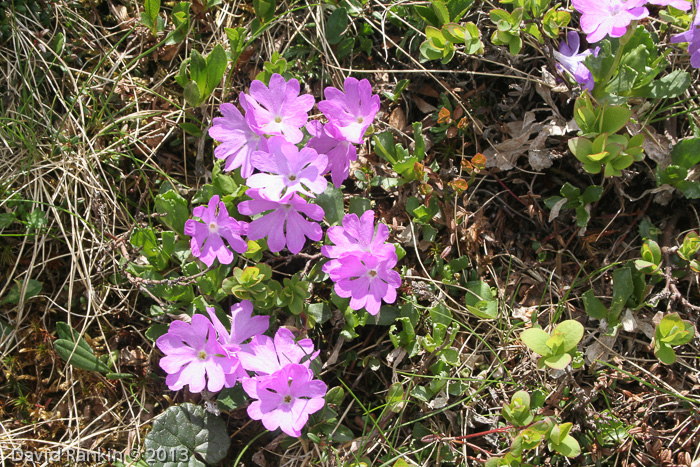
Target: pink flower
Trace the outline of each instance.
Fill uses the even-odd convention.
[[[350,142],[345,140],[338,130],[331,124],[324,125],[318,121],[314,120],[306,124],[306,129],[313,136],[307,143],[306,147],[314,149],[320,154],[325,154],[328,158],[328,166],[325,173],[330,171],[333,184],[338,188],[349,175],[350,162],[357,159],[357,154],[356,147]]]
[[[671,6],[677,9],[685,11],[689,10],[691,8],[691,4],[689,0],[647,0],[647,3],[653,4],[661,6]]]
[[[671,37],[671,43],[677,43],[688,42],[688,51],[691,56],[691,65],[695,68],[700,68],[700,14],[696,13],[695,17],[690,26],[689,30],[683,33]],[[698,8],[700,8],[700,0],[698,3]]]
[[[214,139],[223,143],[215,148],[215,157],[226,160],[224,167],[224,171],[231,171],[241,166],[241,177],[248,178],[253,172],[253,166],[251,162],[251,156],[257,150],[266,150],[266,139],[261,137],[251,129],[245,118],[233,104],[224,103],[219,107],[224,117],[214,117],[212,126],[209,130],[209,135]],[[241,93],[239,99],[243,106],[244,101]]]
[[[243,387],[246,393],[255,400],[250,404],[247,410],[249,416],[255,420],[261,420],[266,429],[275,430],[279,428],[290,436],[297,437],[301,436],[301,430],[308,421],[309,415],[322,409],[325,404],[324,397],[327,391],[327,386],[321,381],[313,379],[313,372],[304,366],[296,364],[289,364],[271,376],[260,379],[249,379],[243,382]]]
[[[272,200],[280,200],[284,191],[285,195],[294,192],[301,193],[311,197],[315,197],[314,193],[323,193],[327,186],[327,181],[322,175],[326,168],[328,161],[327,155],[319,154],[313,149],[306,147],[301,150],[281,136],[273,136],[268,142],[268,152],[257,151],[253,156],[253,166],[264,173],[256,173],[249,178],[246,183],[251,188],[258,188],[261,195]]]
[[[359,80],[348,76],[344,83],[344,93],[333,87],[326,87],[325,92],[326,99],[318,103],[318,107],[328,119],[330,124],[335,127],[345,140],[360,145],[365,132],[372,122],[380,108],[380,99],[378,95],[373,95],[371,85],[367,79]]]
[[[572,0],[573,7],[582,14],[580,21],[581,28],[587,35],[587,42],[592,43],[600,41],[606,36],[615,37],[622,37],[626,32],[631,21],[643,19],[649,15],[649,11],[643,6],[648,0],[630,0],[626,1],[618,0]]]
[[[176,391],[188,384],[191,392],[199,394],[206,386],[209,391],[214,392],[220,391],[225,384],[226,375],[234,371],[233,365],[225,349],[217,342],[214,328],[209,320],[203,315],[195,314],[192,319],[190,324],[180,321],[172,322],[167,333],[159,337],[156,342],[157,347],[166,355],[159,362],[160,367],[167,373],[166,383],[171,390]]]
[[[557,67],[560,71],[567,70],[583,88],[590,91],[594,88],[594,82],[592,74],[583,63],[586,57],[592,53],[596,57],[601,47],[596,47],[594,50],[588,49],[579,54],[580,40],[578,33],[574,31],[568,31],[566,41],[560,42],[559,51],[553,52],[555,58],[558,62]]]
[[[193,255],[210,267],[217,257],[222,264],[229,264],[233,261],[234,255],[226,246],[223,241],[224,238],[235,252],[244,253],[247,249],[247,242],[240,237],[246,234],[248,226],[246,222],[240,222],[229,216],[228,212],[224,203],[219,201],[219,196],[215,195],[209,200],[208,207],[202,206],[196,207],[193,212],[194,216],[200,217],[202,222],[191,219],[186,221],[184,229],[185,234],[192,237],[191,242],[191,250]],[[218,205],[218,214],[216,213]]]
[[[233,387],[236,383],[238,379],[249,377],[240,363],[238,356],[244,342],[252,337],[263,334],[269,327],[269,317],[265,316],[252,316],[253,306],[249,300],[244,300],[239,303],[231,306],[231,314],[230,333],[216,315],[215,311],[213,307],[207,307],[207,311],[215,329],[218,335],[218,341],[227,352],[233,368],[232,372],[226,375],[225,387]]]
[[[323,255],[333,259],[323,266],[323,271],[330,274],[332,270],[343,266],[338,259],[344,256],[353,255],[361,256],[366,253],[381,259],[392,259],[395,265],[397,259],[395,247],[391,244],[386,244],[389,234],[388,226],[378,222],[375,233],[374,221],[375,213],[371,210],[367,210],[360,218],[355,214],[346,214],[342,221],[342,226],[330,227],[327,231],[328,237],[336,245],[332,246],[322,246],[321,250]]]
[[[259,375],[269,375],[279,371],[289,364],[300,364],[307,368],[310,366],[310,362],[318,356],[319,352],[314,350],[313,342],[309,338],[296,341],[293,333],[288,328],[279,328],[273,339],[264,335],[256,335],[245,349],[238,354],[242,365],[246,370],[255,372]]]
[[[296,193],[292,192],[286,195],[281,200],[271,200],[266,198],[256,189],[250,189],[245,193],[253,199],[239,204],[238,209],[241,214],[250,216],[261,213],[268,212],[263,216],[252,221],[248,228],[248,238],[255,240],[267,237],[267,241],[270,251],[275,252],[281,251],[286,245],[290,252],[295,254],[300,252],[304,245],[307,237],[313,241],[321,240],[323,233],[319,224],[308,221],[301,215],[304,214],[315,221],[323,220],[324,212],[320,206],[308,203]]]
[[[335,283],[334,289],[338,296],[345,298],[351,298],[349,306],[354,310],[358,310],[364,307],[368,313],[375,315],[380,311],[381,302],[392,303],[396,300],[396,290],[401,284],[400,275],[392,269],[396,264],[396,258],[379,258],[371,254],[367,253],[361,256],[353,255],[342,256],[338,260],[340,267],[333,268],[330,272],[330,277]]]
[[[313,108],[315,101],[314,96],[307,94],[300,96],[300,84],[295,78],[287,82],[280,74],[273,74],[270,80],[269,88],[262,82],[258,80],[252,82],[250,88],[250,95],[241,94],[240,103],[246,111],[245,117],[251,128],[259,135],[284,135],[288,141],[295,144],[300,142],[303,138],[303,134],[300,129],[308,121],[308,111]]]

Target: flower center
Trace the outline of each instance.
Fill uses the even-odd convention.
[[[198,354],[198,358],[201,360],[205,360],[207,357],[207,355],[205,351],[200,351]]]
[[[212,221],[209,225],[209,228],[210,232],[216,232],[218,228],[218,227],[217,223],[213,222]]]
[[[298,177],[294,174],[292,174],[288,176],[288,180],[291,181],[295,181],[297,178]]]
[[[286,395],[284,398],[284,402],[288,404],[291,403],[292,399],[291,395]]]
[[[364,122],[364,118],[362,116],[358,116],[356,120],[358,122],[356,123],[362,124]]]
[[[282,120],[281,116],[276,116],[274,120],[278,124],[282,122]]]
[[[377,275],[377,271],[372,269],[368,271],[368,275],[371,277],[375,277]]]

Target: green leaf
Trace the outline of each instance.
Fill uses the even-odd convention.
[[[560,336],[563,340],[562,352],[568,352],[576,347],[582,338],[584,333],[584,328],[582,324],[575,320],[565,320],[556,326],[552,334],[554,336]]]
[[[24,286],[24,280],[16,280],[12,287],[8,291],[6,296],[0,301],[0,305],[5,304],[19,304],[21,295],[21,291]],[[25,292],[24,299],[25,302],[41,293],[43,286],[42,282],[33,279],[29,279]]]
[[[373,135],[374,147],[375,152],[381,157],[392,164],[392,165],[398,163],[393,134],[389,131],[388,131]]]
[[[232,388],[225,388],[217,394],[217,406],[220,410],[231,411],[239,408],[245,405],[249,401],[241,385],[237,385]]]
[[[323,208],[324,212],[324,217],[329,225],[336,225],[340,223],[344,215],[344,204],[342,191],[331,184],[329,184],[326,190],[316,197],[315,203]]]
[[[391,385],[387,393],[386,400],[389,410],[395,413],[398,413],[402,411],[406,403],[404,399],[404,390],[402,384],[398,382]]]
[[[180,128],[181,128],[188,134],[195,137],[200,138],[204,135],[200,127],[192,123],[186,122],[183,122],[179,123]]]
[[[193,81],[189,81],[184,88],[183,95],[186,103],[193,107],[198,107],[203,99],[200,96],[199,87],[197,82]]]
[[[197,84],[199,100],[198,103],[206,97],[207,77],[207,61],[197,50],[192,50],[191,52],[189,68],[191,80]],[[187,88],[184,89],[187,93]]]
[[[266,24],[274,17],[274,13],[276,5],[275,0],[253,0],[253,4],[256,15],[262,24]]]
[[[672,365],[676,360],[676,355],[674,350],[669,346],[664,344],[660,344],[659,347],[655,346],[654,353],[657,358],[663,363],[667,365]]]
[[[569,435],[568,435],[562,439],[560,443],[556,444],[552,442],[549,443],[549,447],[559,453],[567,457],[572,458],[578,457],[581,453],[581,449],[579,444],[576,439]]]
[[[440,0],[433,0],[431,3],[432,8],[436,15],[440,25],[450,22],[450,14],[444,2]]]
[[[544,355],[540,360],[540,361],[551,368],[556,369],[562,370],[568,366],[572,359],[571,355],[567,353],[549,356],[545,357]]]
[[[190,213],[187,201],[183,198],[174,190],[170,190],[157,196],[155,202],[157,212],[165,215],[159,219],[167,226],[175,231],[180,235],[184,235],[184,223],[188,220]]]
[[[145,437],[145,448],[147,452],[165,452],[168,456],[167,460],[155,459],[150,461],[150,467],[204,467],[216,464],[225,458],[229,448],[230,440],[223,420],[205,411],[203,407],[188,403],[170,407],[154,421],[152,431]]]
[[[684,70],[677,69],[657,80],[654,80],[646,86],[636,89],[630,94],[633,96],[641,96],[656,99],[664,99],[673,98],[683,94],[690,84],[690,74]]]
[[[182,42],[187,37],[190,21],[190,2],[177,2],[173,8],[171,18],[175,27],[168,35],[166,39],[165,45],[173,45]]]
[[[343,34],[347,28],[348,24],[348,17],[347,10],[340,6],[333,11],[328,19],[326,27],[326,38],[331,45],[338,44],[343,38]]]
[[[533,351],[538,354],[544,356],[549,356],[552,354],[552,350],[547,344],[551,336],[543,330],[538,328],[531,328],[523,331],[520,336],[521,340]]]
[[[468,291],[465,296],[465,303],[468,310],[479,318],[486,319],[494,319],[498,317],[498,302],[493,296],[491,289],[484,281],[473,281],[466,284]]]
[[[54,342],[54,348],[60,357],[68,363],[77,368],[89,371],[96,371],[105,374],[111,370],[93,354],[92,349],[88,349],[72,341],[63,339],[59,339]]]
[[[344,398],[345,392],[342,386],[337,386],[332,388],[326,393],[325,397],[326,404],[329,404],[339,406],[341,405]]]
[[[168,332],[169,326],[165,324],[161,323],[154,323],[146,330],[145,334],[147,338],[154,342],[161,336]]]
[[[72,342],[77,342],[79,346],[88,351],[92,354],[92,349],[86,341],[81,337],[80,337],[79,333],[66,323],[64,322],[56,322],[56,329],[59,339],[66,340]]]
[[[160,0],[145,0],[144,5],[144,11],[142,15],[142,22],[145,26],[149,28],[154,36],[158,33],[158,16],[160,8]]]
[[[208,56],[206,61],[207,63],[206,67],[207,71],[206,85],[202,100],[206,99],[220,83],[226,70],[228,63],[228,58],[225,51],[221,45],[217,44],[213,51]]]

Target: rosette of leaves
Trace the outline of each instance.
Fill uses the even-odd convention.
[[[652,239],[647,239],[642,246],[641,251],[641,259],[635,260],[634,263],[638,270],[648,275],[659,274],[662,260],[662,252],[657,242]]]
[[[211,94],[221,81],[228,65],[228,57],[224,49],[221,45],[216,45],[212,51],[205,59],[198,51],[192,49],[190,59],[183,62],[179,71],[175,78],[176,82],[184,88],[184,97],[186,102],[193,107],[197,107],[203,103]],[[187,66],[189,62],[189,73],[187,73]]]
[[[616,334],[616,329],[620,324],[620,315],[627,308],[635,310],[645,305],[644,299],[646,295],[646,284],[644,273],[640,271],[629,262],[624,266],[618,269],[613,272],[613,289],[612,300],[608,309],[595,294],[594,290],[588,290],[582,295],[585,311],[591,318],[601,320],[605,319],[612,335]]]
[[[622,170],[628,167],[634,162],[644,159],[643,149],[641,146],[644,141],[644,136],[640,134],[633,137],[616,133],[626,126],[632,116],[632,112],[624,106],[606,104],[595,106],[587,93],[576,100],[574,111],[574,118],[581,131],[579,137],[570,139],[568,143],[569,149],[583,164],[584,170],[590,173],[596,174],[603,170],[606,177],[613,176],[620,176]]]
[[[663,363],[667,365],[673,364],[676,360],[676,354],[672,347],[686,344],[691,341],[695,333],[694,327],[690,321],[682,320],[677,313],[672,313],[663,317],[656,328],[653,346],[655,356]]]
[[[271,268],[263,262],[255,266],[250,266],[243,269],[236,267],[233,272],[233,277],[226,278],[222,284],[222,288],[242,300],[249,300],[253,302],[256,307],[267,309],[277,305],[277,298],[282,291],[282,286],[276,280],[271,280],[272,272]]]
[[[556,326],[551,335],[539,328],[530,328],[522,332],[520,336],[522,341],[533,351],[541,356],[538,360],[537,365],[540,369],[546,366],[556,369],[563,369],[570,364],[579,342],[583,336],[584,330],[583,326],[578,322],[574,320],[566,320]]]
[[[544,41],[542,32],[550,38],[555,39],[559,37],[559,29],[566,26],[570,21],[570,13],[560,8],[560,3],[547,10],[551,2],[550,0],[499,0],[503,4],[510,4],[514,8],[518,8],[523,9],[523,16],[524,24],[522,30],[523,32],[532,36],[542,45]]]
[[[451,22],[443,25],[441,29],[431,26],[427,26],[425,31],[427,40],[422,43],[420,47],[421,54],[423,61],[428,60],[441,60],[443,64],[448,63],[453,57],[455,53],[455,44],[464,44],[464,53],[469,55],[482,54],[484,50],[484,46],[480,39],[480,33],[475,23],[469,22],[464,25],[460,25],[456,23]]]
[[[534,420],[534,415],[530,407],[531,400],[529,394],[524,391],[517,391],[511,398],[510,404],[504,404],[502,410],[502,415],[508,422],[514,426],[526,426]]]
[[[684,261],[686,261],[691,269],[695,272],[700,272],[700,262],[695,257],[700,249],[700,237],[696,232],[692,231],[685,235],[683,243],[679,248],[677,252],[678,256]]]
[[[562,187],[560,191],[561,196],[554,196],[545,200],[545,204],[551,211],[549,219],[550,223],[559,213],[563,209],[574,209],[576,213],[577,223],[578,227],[585,228],[590,218],[590,205],[594,202],[600,200],[603,190],[602,186],[593,185],[586,188],[582,195],[580,189],[567,182]]]
[[[523,20],[524,8],[515,8],[512,13],[502,9],[493,9],[489,14],[491,21],[495,23],[497,28],[491,36],[491,40],[494,45],[508,45],[511,55],[517,55],[520,51],[522,47],[522,40],[520,36],[521,27]]]

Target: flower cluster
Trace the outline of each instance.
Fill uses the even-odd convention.
[[[370,314],[375,315],[379,312],[382,302],[393,303],[396,298],[396,290],[401,284],[400,274],[393,270],[397,262],[397,254],[393,245],[385,243],[390,233],[386,225],[379,223],[375,231],[374,223],[374,212],[370,210],[365,212],[360,218],[354,214],[347,214],[342,221],[342,226],[328,228],[328,236],[335,246],[322,246],[322,253],[331,260],[324,265],[323,269],[335,283],[334,290],[340,297],[351,298],[350,307],[355,310],[365,308]]]
[[[288,329],[280,328],[273,339],[262,334],[269,327],[269,317],[252,316],[253,306],[250,301],[245,300],[231,308],[230,332],[220,321],[212,308],[206,308],[210,318],[196,313],[190,323],[175,321],[171,324],[168,332],[157,339],[156,344],[165,355],[160,361],[160,366],[167,374],[166,383],[171,390],[178,390],[188,385],[191,392],[197,393],[206,390],[213,392],[232,387],[240,381],[247,394],[255,400],[247,409],[251,418],[262,421],[265,427],[271,430],[280,429],[291,436],[299,437],[309,415],[323,408],[327,386],[322,382],[314,379],[313,373],[309,368],[311,361],[318,356],[310,339],[295,340],[294,336]]]
[[[292,253],[299,253],[307,240],[320,241],[324,233],[317,222],[324,218],[323,208],[306,200],[326,191],[328,182],[323,176],[329,173],[334,184],[338,186],[348,177],[350,162],[358,157],[355,144],[360,144],[365,133],[380,108],[380,97],[373,94],[369,81],[347,77],[344,84],[345,92],[329,86],[325,91],[326,98],[317,104],[328,120],[325,125],[317,121],[308,122],[308,114],[315,102],[312,95],[300,95],[300,83],[294,79],[287,81],[279,74],[272,74],[269,86],[257,80],[250,85],[250,94],[241,93],[238,98],[244,113],[231,104],[221,104],[222,116],[215,118],[208,134],[222,143],[215,150],[215,157],[225,160],[224,169],[228,171],[239,167],[249,189],[246,194],[253,199],[239,203],[238,212],[248,216],[259,216],[249,224],[241,223],[234,226],[222,203],[216,218],[210,200],[208,212],[202,206],[194,211],[203,221],[189,220],[185,234],[192,236],[191,247],[193,254],[210,267],[216,257],[224,264],[232,263],[233,256],[220,238],[226,238],[234,251],[245,252],[245,247],[236,241],[235,246],[229,232],[239,236],[244,233],[251,240],[267,238],[269,250],[276,253],[286,247]],[[304,137],[304,127],[311,137],[305,147],[300,149],[296,146]]]
[[[221,104],[222,117],[216,117],[208,134],[221,143],[215,150],[215,157],[224,160],[224,171],[238,169],[246,182],[248,200],[237,204],[238,214],[251,217],[248,223],[232,218],[220,196],[213,196],[206,206],[195,207],[193,215],[198,218],[186,220],[184,231],[189,237],[192,255],[210,267],[218,260],[222,265],[234,262],[234,252],[246,253],[250,241],[266,238],[269,251],[276,252],[286,249],[295,254],[300,252],[308,239],[318,241],[324,237],[320,223],[325,214],[321,206],[310,202],[328,188],[327,173],[337,187],[348,177],[350,162],[357,158],[356,144],[360,144],[380,107],[380,98],[373,94],[369,81],[346,78],[343,91],[330,87],[325,89],[325,98],[317,104],[328,122],[309,121],[308,113],[316,103],[311,95],[300,95],[300,82],[274,74],[268,86],[259,81],[252,82],[249,94],[238,95],[242,112],[232,104]],[[167,373],[166,383],[171,390],[180,390],[187,384],[191,392],[218,391],[240,384],[252,400],[247,410],[252,419],[259,420],[270,430],[280,429],[288,435],[298,437],[309,416],[323,408],[327,386],[315,378],[310,366],[319,353],[308,338],[297,341],[291,331],[281,327],[273,338],[263,335],[269,325],[269,317],[253,316],[253,303],[245,300],[231,308],[231,326],[224,326],[212,308],[207,308],[208,316],[196,313],[189,323],[175,321],[155,343],[164,354],[159,366]],[[342,226],[328,228],[328,235],[334,245],[322,247],[322,253],[332,259],[323,267],[334,282],[337,295],[350,299],[350,308],[377,314],[382,302],[394,303],[401,280],[394,268],[398,261],[395,247],[385,243],[390,233],[386,225],[379,224],[375,231],[373,211],[367,211],[359,218],[353,214],[345,216]],[[306,132],[308,142],[301,146]]]

